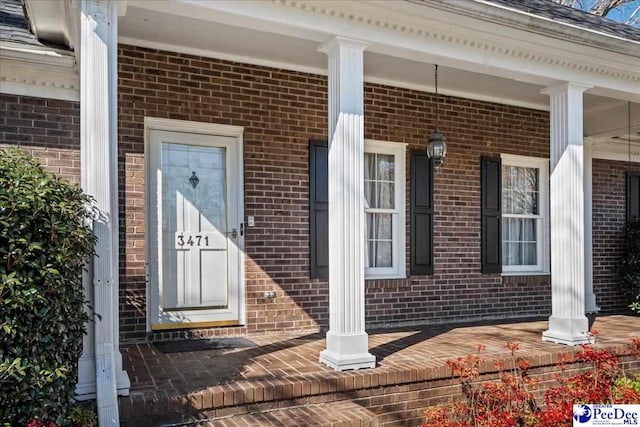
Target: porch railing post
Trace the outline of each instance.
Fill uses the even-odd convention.
[[[364,165],[364,100],[363,55],[366,45],[359,41],[336,37],[321,46],[320,50],[328,54],[328,87],[329,153],[328,169],[329,181],[329,313],[330,328],[326,337],[326,349],[320,353],[320,362],[339,370],[375,367],[375,357],[368,352],[368,336],[365,331],[364,272],[364,245],[365,241],[363,169]]]

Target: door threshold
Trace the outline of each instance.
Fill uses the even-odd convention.
[[[169,324],[155,324],[151,325],[151,330],[154,331],[166,330],[179,329],[185,329],[204,328],[215,327],[236,326],[240,326],[239,321],[235,320],[220,320],[218,321],[194,322],[171,323]]]

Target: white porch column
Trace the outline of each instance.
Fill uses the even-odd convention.
[[[118,229],[117,142],[117,2],[109,0],[81,0],[80,5],[80,47],[81,115],[81,155],[82,181],[85,192],[94,197],[99,214],[93,224],[93,233],[97,238],[96,255],[93,259],[90,276],[93,287],[93,308],[95,312],[93,328],[93,340],[95,391],[100,426],[119,426],[117,394],[128,394],[129,384],[128,376],[122,369],[122,359],[119,351],[118,290],[118,260],[119,252]]]
[[[590,143],[584,144],[584,205],[585,247],[585,314],[599,313],[600,309],[596,303],[596,298],[593,289],[593,195],[592,168],[593,155],[592,157],[592,147]]]
[[[364,248],[365,238],[363,169],[364,165],[364,109],[363,52],[367,45],[358,41],[337,37],[320,46],[320,50],[328,55],[328,105],[329,127],[329,272],[330,328],[326,336],[326,349],[320,353],[320,362],[339,370],[370,368],[375,367],[375,357],[368,352],[368,336],[365,331],[364,272]]]
[[[542,91],[550,96],[551,181],[550,201],[552,306],[552,314],[549,320],[549,329],[543,333],[543,340],[572,345],[587,343],[588,321],[585,314],[585,230],[583,126],[583,93],[588,87],[571,83],[548,88]]]

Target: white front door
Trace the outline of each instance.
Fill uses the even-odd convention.
[[[150,318],[151,329],[198,327],[239,324],[241,311],[242,241],[240,194],[241,171],[237,138],[232,137],[153,130],[149,132],[149,247]]]

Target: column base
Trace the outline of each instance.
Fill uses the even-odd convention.
[[[374,368],[376,363],[375,357],[368,352],[368,335],[364,333],[344,335],[338,335],[328,331],[326,337],[326,342],[327,348],[320,353],[320,362],[338,371],[353,370],[369,368]]]
[[[599,313],[600,309],[597,305],[596,302],[596,298],[594,294],[593,293],[589,293],[587,292],[585,296],[585,312],[586,314],[590,314]]]
[[[96,399],[96,384],[95,355],[86,356],[80,358],[78,365],[79,371],[79,381],[76,386],[76,392],[75,399],[79,401],[83,401]],[[122,369],[122,358],[121,354],[118,350],[114,355],[115,359],[115,363],[116,387],[118,396],[129,396],[130,390],[130,380],[126,371]]]
[[[549,329],[542,334],[542,340],[545,341],[572,346],[583,344],[589,344],[593,342],[588,332],[589,325],[586,316],[583,316],[575,318],[560,318],[552,316],[549,319]]]

